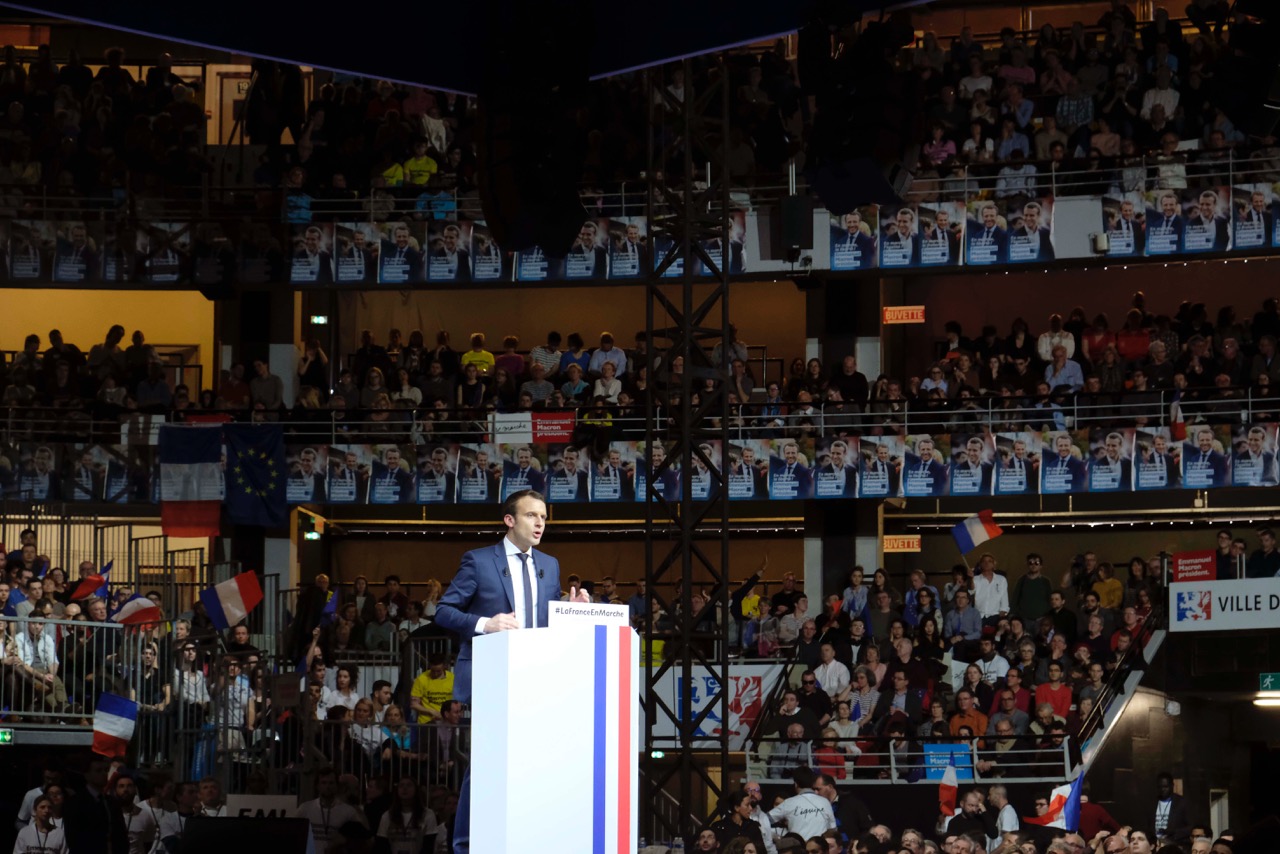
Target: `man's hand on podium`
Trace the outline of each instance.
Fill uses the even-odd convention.
[[[584,603],[590,603],[591,599],[590,596],[585,589],[574,587],[570,587],[569,602]]]
[[[515,612],[509,613],[501,613],[487,619],[484,628],[484,633],[492,633],[500,631],[512,630],[520,628],[520,624],[516,617]]]

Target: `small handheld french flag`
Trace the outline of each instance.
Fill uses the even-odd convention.
[[[243,620],[264,598],[260,583],[255,572],[249,571],[240,573],[231,579],[200,592],[200,601],[204,604],[207,614],[218,630],[225,630]]]
[[[1054,788],[1051,793],[1049,807],[1043,815],[1023,818],[1023,822],[1043,826],[1061,828],[1073,833],[1078,830],[1081,810],[1081,797],[1084,775],[1080,774],[1072,783]]]
[[[996,524],[991,510],[984,510],[966,519],[951,530],[959,550],[963,553],[968,553],[980,545],[1002,534],[1002,529]]]
[[[155,624],[161,622],[162,614],[160,608],[149,598],[135,592],[109,619],[114,622],[124,625],[132,625]]]
[[[89,575],[82,579],[72,594],[71,599],[76,601],[94,596],[101,598],[109,597],[109,592],[107,584],[107,578],[113,567],[113,561],[109,561],[99,573]]]
[[[114,693],[103,693],[97,700],[93,724],[94,732],[92,748],[94,753],[113,758],[125,754],[132,739],[136,723],[138,705],[133,701]]]
[[[949,763],[939,784],[939,801],[940,813],[945,816],[954,816],[957,812],[958,790],[958,779],[954,762]]]

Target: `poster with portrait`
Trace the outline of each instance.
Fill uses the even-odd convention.
[[[333,284],[335,279],[334,254],[334,230],[331,223],[313,223],[306,225],[293,225],[290,252],[290,283],[327,285]]]
[[[882,435],[865,435],[859,438],[858,464],[859,468],[859,496],[869,498],[898,497],[901,493],[901,471],[905,449],[904,437],[895,433],[886,433]]]
[[[692,499],[700,501],[713,501],[720,495],[723,469],[722,443],[718,440],[706,440],[699,443],[692,457],[692,471],[690,477],[690,495]]]
[[[1007,259],[1010,264],[1051,262],[1056,258],[1051,233],[1051,225],[1053,201],[1051,197],[1042,197],[1037,199],[1022,200],[1007,200],[1005,204],[1005,218],[1008,231],[1008,242]]]
[[[229,285],[234,281],[236,268],[236,256],[235,243],[228,235],[227,228],[223,223],[214,221],[200,221],[194,227],[192,250],[192,282],[198,285]]]
[[[237,248],[238,256],[239,282],[243,284],[268,284],[282,281],[287,274],[286,255],[280,231],[264,222],[243,222],[240,228]]]
[[[498,445],[501,462],[500,498],[503,502],[512,494],[525,490],[533,490],[545,494],[548,469],[547,446],[543,444],[513,443],[502,443]]]
[[[598,280],[607,278],[609,257],[609,244],[607,230],[599,221],[588,219],[580,226],[577,237],[568,251],[563,263],[563,277],[568,280]]]
[[[134,255],[138,281],[145,284],[168,285],[181,284],[189,281],[192,240],[191,223],[167,222],[140,222],[135,230]]]
[[[1134,489],[1133,461],[1135,456],[1135,429],[1126,427],[1094,428],[1089,431],[1088,475],[1090,492],[1126,492]]]
[[[650,268],[651,258],[646,216],[632,216],[598,220],[602,227],[607,228],[607,235],[609,251],[609,264],[608,275],[609,279],[636,279],[647,275]]]
[[[878,263],[877,236],[879,232],[879,213],[877,205],[865,205],[847,213],[830,216],[830,266],[833,271],[855,271],[875,268]]]
[[[471,248],[472,274],[474,282],[511,280],[510,255],[502,250],[494,238],[490,229],[482,219],[473,221],[464,219],[459,221],[463,236]]]
[[[958,266],[961,262],[965,212],[963,202],[939,201],[921,202],[916,208],[920,241],[920,267]]]
[[[951,452],[949,462],[950,495],[955,496],[990,496],[993,492],[996,451],[993,437],[987,433],[955,434],[950,435]]]
[[[287,504],[324,503],[328,500],[326,481],[329,468],[329,448],[321,444],[287,444],[286,449],[286,479],[285,488]]]
[[[798,439],[786,438],[769,440],[770,449],[769,464],[769,495],[772,500],[792,500],[812,498],[814,486],[814,439],[802,437]]]
[[[1221,186],[1182,190],[1182,204],[1184,220],[1182,251],[1187,254],[1228,251],[1231,247],[1230,188]]]
[[[591,502],[607,502],[630,501],[635,500],[634,465],[637,450],[634,442],[616,441],[610,443],[605,453],[593,461],[591,468]]]
[[[855,437],[839,436],[827,436],[818,440],[815,449],[816,454],[813,478],[813,497],[818,499],[855,498],[858,494],[857,482],[858,460],[858,441]]]
[[[1041,455],[1041,438],[1039,433],[1029,431],[996,433],[995,438],[995,463],[993,488],[996,495],[1020,495],[1031,494],[1037,491],[1038,471]]]
[[[65,467],[62,492],[65,500],[75,502],[99,502],[105,500],[108,469],[115,461],[110,446],[88,443],[76,443],[67,446],[65,457]],[[122,458],[119,462],[119,470],[122,474],[127,469]],[[127,497],[127,478],[123,490]]]
[[[60,467],[65,446],[54,442],[20,442],[16,449],[16,466],[12,472],[11,497],[20,501],[37,502],[61,500],[64,494]]]
[[[731,210],[726,219],[726,226],[728,234],[728,274],[735,275],[747,272],[747,249],[745,241],[746,229],[746,210]],[[695,274],[703,276],[713,276],[725,262],[723,238],[716,237],[701,241],[701,250],[714,267],[708,265],[704,259],[699,257],[694,260],[696,267]]]
[[[768,498],[768,474],[769,444],[768,440],[747,439],[729,443],[726,460],[728,497],[732,500],[763,500]]]
[[[407,504],[416,502],[415,477],[416,451],[413,445],[386,443],[360,446],[366,450],[369,467],[368,488],[366,492],[367,504]]]
[[[1231,481],[1232,486],[1276,486],[1280,479],[1280,474],[1277,470],[1277,424],[1255,424],[1238,427],[1232,440]]]
[[[634,472],[635,496],[637,501],[644,502],[648,501],[648,489],[652,476],[654,491],[668,502],[680,501],[681,495],[680,459],[668,457],[669,447],[661,441],[655,441],[651,447],[644,442],[635,442]],[[670,464],[660,472],[654,475],[665,463]]]
[[[472,282],[471,246],[464,235],[463,228],[464,223],[433,220],[428,224],[427,237],[427,280],[433,282]]]
[[[684,268],[686,261],[681,250],[680,242],[674,239],[671,233],[666,231],[659,231],[653,234],[653,263],[655,269],[661,266],[670,257],[670,263],[661,274],[661,278],[679,278],[683,276]]]
[[[416,476],[416,502],[420,504],[451,504],[456,502],[458,469],[458,446],[448,443],[430,442],[416,446],[417,471]]]
[[[878,212],[879,224],[878,246],[880,254],[879,263],[882,268],[906,268],[919,266],[921,262],[920,228],[916,208],[909,204],[880,205]]]
[[[1046,430],[1041,433],[1042,454],[1040,470],[1040,489],[1042,494],[1078,494],[1088,490],[1087,462],[1089,439],[1087,431]]]
[[[1147,256],[1166,256],[1180,253],[1183,248],[1183,240],[1185,225],[1181,199],[1177,190],[1167,189],[1159,189],[1146,192],[1145,240]]]
[[[499,487],[502,469],[499,449],[495,444],[466,444],[458,446],[457,485],[457,502],[465,504],[479,504],[496,503],[499,499]]]
[[[326,484],[328,492],[328,504],[351,504],[364,503],[368,485],[372,456],[369,446],[356,444],[336,444],[329,447],[328,452]]]
[[[546,496],[549,502],[555,504],[587,502],[590,498],[590,481],[591,461],[587,447],[558,443],[546,445],[548,471]]]
[[[339,222],[334,225],[335,280],[339,284],[371,284],[376,281],[378,266],[378,254],[380,246],[379,233],[375,225],[367,222]]]
[[[563,279],[565,258],[554,258],[550,256],[540,247],[534,247],[517,252],[515,262],[515,277],[518,282],[534,282],[551,281]]]
[[[423,247],[425,235],[424,223],[412,221],[389,221],[379,225],[379,250],[378,283],[383,285],[404,286],[422,282],[424,270]]]
[[[943,434],[918,433],[906,435],[901,473],[902,481],[902,497],[943,497],[949,494],[949,462],[951,449],[950,436]]]
[[[1007,220],[998,203],[993,200],[976,200],[969,203],[965,229],[965,264],[971,266],[988,266],[1007,263],[1009,234]]]
[[[132,259],[133,233],[131,228],[116,222],[101,223],[100,266],[100,279],[103,283],[120,284],[131,282],[134,265]]]
[[[1265,183],[1237,185],[1232,188],[1232,205],[1233,247],[1240,250],[1265,249],[1280,244],[1276,241],[1275,212],[1277,201],[1273,185]]]
[[[1182,444],[1171,441],[1169,428],[1144,428],[1135,432],[1134,444],[1135,490],[1142,491],[1178,488],[1181,479],[1179,454]]]
[[[52,278],[55,283],[83,283],[96,281],[100,274],[99,249],[101,245],[101,231],[96,234],[91,232],[89,224],[82,220],[69,220],[56,223],[55,241],[52,253]]]
[[[1109,195],[1102,198],[1103,229],[1108,237],[1107,257],[1141,257],[1145,252],[1146,203],[1141,192],[1131,192],[1118,195]]]
[[[49,281],[49,268],[55,244],[55,230],[53,222],[42,220],[22,220],[12,220],[9,229],[9,261],[11,282]]]
[[[1181,447],[1181,463],[1182,487],[1190,489],[1222,488],[1231,484],[1231,453],[1232,442],[1231,427],[1224,425],[1193,424],[1186,427],[1186,438]]]

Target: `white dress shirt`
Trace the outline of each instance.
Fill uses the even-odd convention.
[[[850,674],[848,668],[839,661],[834,660],[828,663],[822,663],[815,670],[815,675],[822,689],[833,699],[845,690],[850,685]]]
[[[983,619],[1009,611],[1008,592],[1008,582],[1004,577],[994,573],[989,582],[984,575],[980,573],[975,575],[973,583],[974,595],[974,604]]]
[[[503,542],[507,563],[512,581],[513,607],[517,622],[523,627],[525,618],[523,582],[521,580],[521,561],[518,556],[521,552],[510,539],[504,537]],[[536,621],[538,610],[538,581],[531,548],[527,553],[529,559],[525,561],[524,569],[530,580],[530,587],[533,594],[532,611]],[[483,634],[489,618],[483,616],[477,620],[476,633]]]

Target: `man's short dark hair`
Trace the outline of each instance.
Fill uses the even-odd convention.
[[[809,789],[813,788],[815,778],[813,770],[807,767],[801,766],[792,770],[791,777],[796,786],[803,789]]]
[[[835,781],[832,776],[824,773],[819,773],[814,775],[814,781],[815,785],[820,784],[832,786],[835,787]]]
[[[531,489],[527,489],[512,493],[503,503],[502,512],[504,516],[515,516],[519,501],[524,498],[532,498],[541,502],[546,503],[545,497],[541,493]]]
[[[376,680],[373,684],[371,689],[372,693],[376,693],[383,688],[390,688],[392,687],[390,682],[386,680]]]
[[[1275,535],[1272,529],[1268,528],[1265,528],[1258,531],[1258,537],[1268,537],[1275,538]]]
[[[446,700],[440,704],[440,710],[442,714],[452,711],[455,706],[462,706],[461,702],[457,700]]]

